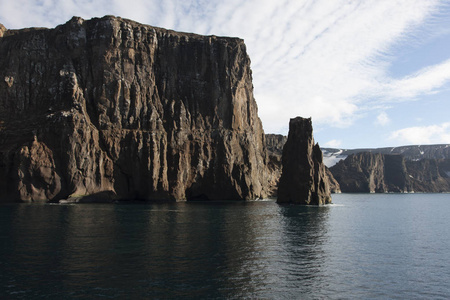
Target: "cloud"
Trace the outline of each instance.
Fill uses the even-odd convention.
[[[415,73],[398,80],[391,80],[387,83],[381,86],[382,91],[378,90],[377,93],[384,96],[385,100],[397,100],[413,99],[424,94],[430,94],[437,93],[439,88],[450,82],[450,59],[439,64],[426,67]]]
[[[450,143],[450,122],[449,122],[438,125],[422,126],[415,127],[411,127],[398,130],[391,133],[389,139],[397,142],[401,144],[403,143],[412,144],[429,144]]]
[[[176,30],[244,38],[252,62],[254,91],[262,121],[266,132],[286,134],[289,119],[296,116],[312,117],[314,123],[334,127],[349,127],[367,111],[382,102],[386,103],[412,99],[423,94],[434,93],[450,81],[450,60],[425,68],[403,78],[391,78],[388,71],[390,65],[395,58],[390,51],[400,43],[405,44],[420,37],[424,26],[438,17],[444,1],[432,0],[361,0],[357,1],[337,0],[282,0],[278,1],[266,0],[163,0],[114,0],[110,1],[72,0],[61,1],[51,0],[14,0],[3,3],[0,12],[0,20],[9,28],[36,26],[52,27],[65,22],[74,14],[86,18],[108,14],[118,15],[144,23]]]
[[[329,141],[324,144],[325,147],[335,148],[339,148],[341,146],[342,142],[343,141],[334,139]]]
[[[381,112],[377,117],[375,123],[382,126],[385,126],[390,123],[390,119],[387,114],[386,112]]]

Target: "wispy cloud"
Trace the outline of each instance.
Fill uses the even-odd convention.
[[[343,141],[334,139],[329,141],[324,144],[325,147],[335,148],[339,148],[341,146],[342,142]]]
[[[413,144],[429,144],[446,143],[450,143],[450,123],[444,123],[442,124],[426,126],[410,127],[395,131],[390,134],[390,140],[400,143]]]
[[[385,126],[390,123],[390,119],[386,112],[385,113],[384,111],[379,114],[378,115],[376,119],[375,123],[382,126]]]
[[[46,26],[50,27],[66,21],[74,14],[86,18],[108,14],[118,15],[148,24],[183,31],[229,36],[238,36],[245,39],[252,62],[255,96],[258,103],[260,115],[266,132],[286,133],[289,118],[297,116],[312,117],[314,123],[337,127],[348,127],[366,111],[382,103],[410,100],[424,94],[434,93],[450,82],[450,59],[401,78],[390,78],[389,66],[395,58],[390,51],[399,43],[406,44],[410,41],[417,41],[417,35],[423,34],[423,26],[434,22],[445,2],[437,0],[362,0],[358,1],[340,0],[331,1],[327,0],[230,0],[226,1],[188,0],[114,0],[110,1],[70,0],[61,1],[51,0],[16,0],[3,2],[0,12],[0,21],[8,27]],[[387,120],[381,112],[378,122],[383,123]]]
[[[389,101],[413,99],[424,94],[430,94],[438,92],[440,88],[450,81],[450,59],[439,64],[423,68],[422,70],[398,80],[392,80],[381,87],[384,90],[378,91],[379,95],[383,96],[385,100]]]

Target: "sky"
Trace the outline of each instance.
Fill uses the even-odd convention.
[[[315,140],[323,147],[342,148],[346,149],[424,144],[450,144],[450,0],[201,0],[31,0],[0,0],[0,23],[11,29],[30,27],[53,27],[66,22],[74,15],[87,19],[109,15],[114,15],[151,25],[179,31],[210,35],[239,37],[244,39],[252,62],[254,92],[265,133],[288,134],[289,119],[297,116],[312,117]]]

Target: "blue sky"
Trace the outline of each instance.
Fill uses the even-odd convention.
[[[351,148],[395,146],[414,144],[450,143],[450,1],[424,0],[231,0],[224,1],[184,0],[64,0],[0,0],[0,22],[8,28],[39,27],[53,27],[67,21],[74,15],[87,19],[109,14],[131,19],[147,24],[181,31],[224,36],[238,36],[245,40],[252,63],[254,90],[265,132],[287,134],[289,119],[297,116],[312,117],[315,137],[321,146]]]

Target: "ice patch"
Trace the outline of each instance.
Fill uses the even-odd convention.
[[[348,156],[346,155],[342,155],[343,151],[341,148],[340,150],[339,150],[335,152],[331,152],[324,150],[323,151],[323,161],[325,165],[329,168],[335,165],[341,160],[345,159]]]

